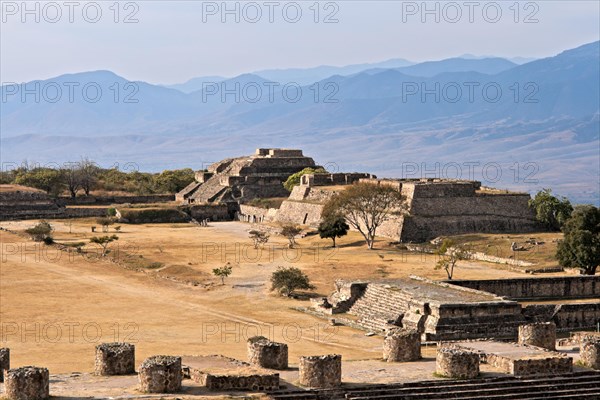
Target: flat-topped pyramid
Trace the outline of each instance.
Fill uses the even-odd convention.
[[[176,199],[181,202],[198,204],[207,203],[222,203],[235,202],[257,198],[286,197],[290,194],[283,188],[283,183],[291,175],[308,167],[316,168],[314,160],[303,155],[300,149],[258,148],[254,155],[225,159],[210,165],[206,171],[200,171],[196,173],[196,180],[177,194]]]

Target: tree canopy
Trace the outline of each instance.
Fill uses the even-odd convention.
[[[580,268],[583,273],[589,275],[594,275],[600,262],[600,209],[591,205],[576,206],[571,216],[563,226],[564,240],[558,244],[556,256],[561,266],[568,267],[575,267]]]

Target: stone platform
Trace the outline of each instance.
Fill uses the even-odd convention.
[[[254,366],[245,362],[223,356],[183,356],[182,361],[184,376],[203,386],[212,391],[248,391],[261,392],[279,389],[280,382],[279,377],[279,373]]]
[[[452,343],[453,347],[457,347],[470,350],[479,354],[481,361],[490,365],[503,372],[517,376],[548,375],[571,373],[573,370],[573,358],[563,353],[551,351],[536,347],[519,345],[515,343],[511,343],[491,341],[465,341]]]

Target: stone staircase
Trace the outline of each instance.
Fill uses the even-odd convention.
[[[191,196],[195,204],[196,203],[204,203],[213,202],[228,188],[221,185],[219,176],[215,175],[210,178],[205,182],[200,185]]]
[[[566,375],[526,378],[505,377],[470,380],[447,380],[425,381],[401,384],[380,385],[322,390],[294,391],[282,391],[269,393],[269,398],[276,400],[344,399],[351,400],[417,400],[442,399],[465,400],[538,400],[545,399],[600,400],[600,371],[586,371]]]
[[[370,283],[366,288],[361,297],[357,299],[353,305],[349,309],[348,313],[358,317],[357,324],[367,330],[378,333],[382,332],[391,325],[395,325],[402,317],[408,309],[408,305],[410,301],[410,296],[400,291],[393,290],[385,285]]]

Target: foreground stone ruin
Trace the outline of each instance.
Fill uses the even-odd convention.
[[[583,339],[580,350],[581,363],[585,366],[596,370],[600,370],[600,338],[588,337]]]
[[[249,338],[247,342],[248,350],[248,357],[250,364],[256,365],[263,368],[279,370],[284,370],[288,368],[288,345],[283,343],[272,342],[266,338],[261,336]]]
[[[29,366],[19,368],[6,371],[4,388],[7,399],[12,400],[30,400],[34,399],[38,400],[49,399],[49,369]]]
[[[500,377],[469,380],[435,380],[383,385],[369,385],[340,388],[336,391],[336,397],[352,400],[388,400],[392,399],[415,400],[450,399],[473,400],[507,399],[540,400],[598,400],[600,396],[600,372],[588,371],[559,376],[522,378],[508,377]],[[269,398],[275,400],[322,399],[331,398],[331,389],[302,391],[296,390],[281,391],[270,393]]]
[[[10,349],[8,348],[0,348],[0,382],[4,382],[4,371],[9,370],[10,368]]]
[[[520,377],[540,375],[552,375],[567,374],[573,372],[573,358],[564,353],[549,350],[539,347],[534,347],[513,343],[479,340],[464,342],[453,342],[452,347],[471,351],[479,355],[481,362],[490,365],[499,370],[505,373]]]
[[[464,349],[449,347],[442,347],[437,350],[436,361],[436,373],[441,376],[450,378],[461,379],[472,379],[477,377],[480,371],[479,366],[479,356],[477,353]]]
[[[134,345],[127,343],[104,343],[96,346],[95,367],[95,375],[125,375],[135,373],[135,349]]]
[[[383,359],[389,362],[404,362],[415,361],[421,358],[421,346],[420,335],[418,331],[409,329],[392,329],[385,335],[383,346]]]
[[[519,326],[518,333],[518,340],[519,344],[523,344],[533,346],[544,348],[550,350],[556,350],[556,325],[552,322],[545,322],[543,323],[536,323]]]
[[[600,276],[543,278],[543,285],[538,285],[536,278],[520,279],[502,279],[497,285],[479,284],[475,281],[460,281],[460,286],[450,282],[439,282],[411,275],[410,279],[396,279],[383,282],[337,281],[334,292],[327,298],[312,299],[312,309],[327,319],[336,314],[336,322],[378,334],[400,327],[418,330],[423,341],[439,341],[492,338],[517,339],[520,325],[538,324],[522,329],[523,343],[553,349],[557,331],[563,332],[578,329],[595,329],[600,317],[600,304],[596,302],[581,302],[565,303],[578,287],[586,288],[577,299],[596,299],[600,290]],[[522,304],[517,300],[470,287],[480,287],[506,293],[514,280],[518,289],[512,293],[516,296],[540,296],[545,300],[544,304]],[[534,300],[538,297],[525,297],[524,301]],[[556,299],[557,304],[552,304],[549,299]]]
[[[182,366],[181,357],[158,355],[147,358],[140,366],[138,375],[139,377],[140,391],[146,393],[175,393],[181,390],[182,380]]]
[[[334,388],[341,385],[342,358],[341,355],[325,355],[323,356],[308,356],[300,357],[299,368],[299,381],[300,385],[311,388]]]

